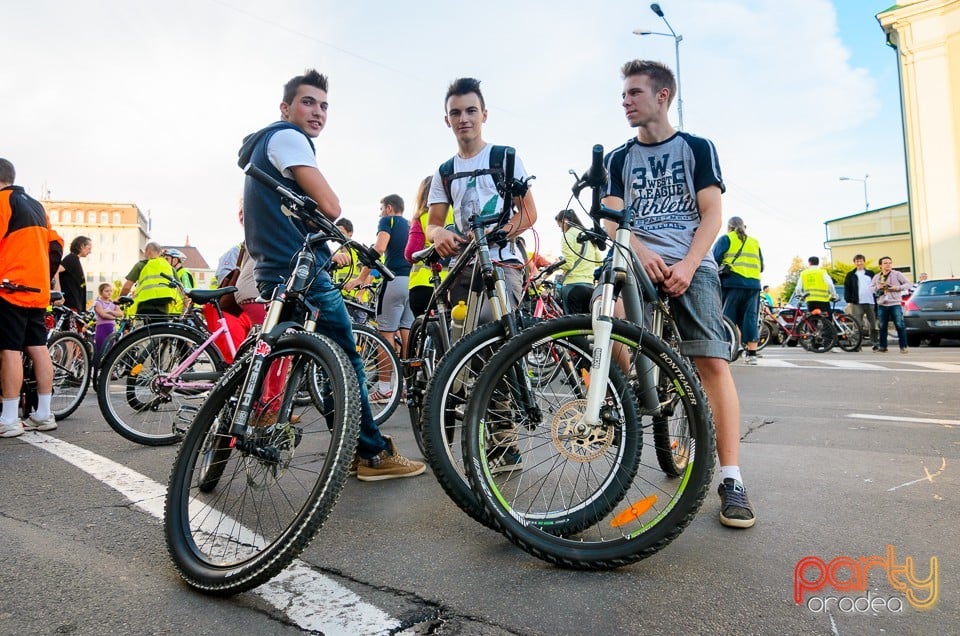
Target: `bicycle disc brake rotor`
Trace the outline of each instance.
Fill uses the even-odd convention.
[[[279,423],[272,426],[257,429],[255,433],[258,445],[265,449],[270,448],[275,454],[275,459],[265,459],[248,455],[243,458],[244,468],[246,472],[248,486],[256,490],[267,489],[282,478],[294,457],[294,452],[299,441],[297,428],[289,423]]]
[[[587,428],[583,432],[578,431],[578,427],[582,420],[582,415],[586,407],[586,399],[575,399],[567,402],[554,414],[551,423],[551,428],[553,445],[562,456],[569,460],[583,463],[593,461],[601,457],[614,442],[614,427],[601,424]]]

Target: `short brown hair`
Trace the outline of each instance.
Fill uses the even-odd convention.
[[[676,79],[671,69],[665,65],[656,61],[635,59],[627,62],[622,67],[621,72],[623,79],[636,75],[646,75],[649,79],[655,91],[658,92],[665,88],[669,90],[668,106],[672,103],[673,99],[676,94]]]
[[[478,96],[482,110],[486,110],[484,98],[480,88],[480,80],[468,77],[466,78],[459,78],[455,80],[449,85],[444,101],[444,113],[447,113],[447,103],[450,97],[455,96],[462,96],[470,93],[474,93]]]
[[[306,85],[315,87],[326,92],[328,91],[328,77],[319,73],[314,69],[307,69],[303,75],[296,76],[288,81],[284,87],[283,102],[287,104],[292,103],[298,89],[302,85]]]
[[[400,213],[404,212],[404,203],[402,198],[396,194],[390,194],[383,198],[380,203],[385,206],[391,206],[395,212]]]

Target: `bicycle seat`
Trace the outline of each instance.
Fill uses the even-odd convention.
[[[187,292],[187,296],[196,304],[202,305],[219,298],[229,293],[235,293],[238,289],[234,286],[229,286],[221,288],[209,290],[199,290],[195,289]]]
[[[430,262],[435,258],[440,259],[436,254],[435,246],[431,245],[430,247],[414,252],[411,256],[413,263],[424,262]]]
[[[120,296],[117,300],[117,305],[121,307],[126,307],[133,304],[134,300],[132,296]]]

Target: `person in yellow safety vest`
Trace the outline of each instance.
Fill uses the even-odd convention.
[[[808,267],[800,272],[795,292],[797,298],[802,298],[803,294],[807,294],[806,302],[808,311],[819,310],[826,315],[830,310],[831,301],[836,300],[837,296],[835,286],[827,271],[819,267],[819,258],[811,255],[808,259]]]
[[[423,179],[418,188],[416,199],[417,203],[413,213],[407,244],[404,252],[405,259],[413,264],[409,279],[409,304],[414,316],[419,316],[425,313],[434,289],[430,281],[431,277],[431,268],[425,264],[412,262],[413,254],[432,245],[426,238],[426,230],[429,219],[427,202],[427,198],[432,184],[432,174]],[[453,208],[451,205],[448,209],[445,225],[453,225],[455,221]],[[441,280],[446,278],[448,272],[446,268],[440,273]]]
[[[169,262],[175,273],[176,278],[181,284],[186,292],[196,288],[195,279],[191,271],[184,266],[187,257],[181,250],[174,248],[164,248],[161,255]],[[178,314],[182,313],[185,307],[189,305],[189,299],[185,297],[183,293],[179,293],[174,302],[173,313]]]
[[[735,216],[729,219],[726,234],[719,238],[713,247],[713,255],[720,268],[720,274],[723,314],[739,327],[745,351],[744,362],[749,365],[757,365],[757,350],[759,335],[759,303],[761,287],[761,273],[763,269],[763,258],[759,243],[756,238],[747,235],[745,223],[742,218]]]
[[[173,268],[162,255],[162,249],[158,243],[151,241],[144,246],[144,258],[135,265],[126,276],[120,295],[127,295],[135,285],[134,302],[130,311],[145,316],[149,320],[164,319],[170,314],[171,306],[178,296],[178,292],[163,275],[175,277]]]
[[[343,284],[357,276],[361,268],[359,264],[358,255],[355,249],[351,247],[341,247],[333,256],[333,268],[331,272],[331,277],[335,285],[341,287],[341,292],[345,297],[357,300],[359,302],[365,302],[368,291],[364,290],[353,289],[349,291],[343,288]],[[354,227],[351,221],[342,217],[336,220],[335,224],[344,234],[348,239],[353,237]]]
[[[565,260],[560,270],[564,274],[560,295],[565,313],[589,313],[591,299],[595,288],[594,281],[594,272],[603,259],[603,255],[592,241],[579,242],[578,238],[584,232],[584,227],[573,210],[565,209],[556,214],[555,219],[562,233],[561,246],[561,257]]]

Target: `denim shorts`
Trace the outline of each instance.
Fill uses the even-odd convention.
[[[720,281],[716,270],[701,265],[696,271],[689,287],[682,296],[669,298],[669,305],[682,339],[681,352],[690,357],[718,358],[728,360],[730,356],[730,346],[726,339],[726,333],[723,325]]]

